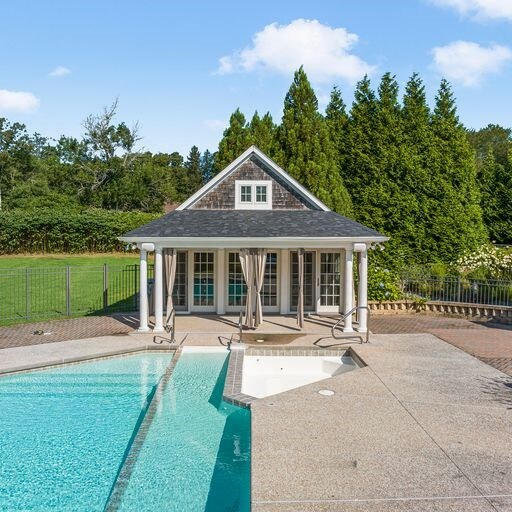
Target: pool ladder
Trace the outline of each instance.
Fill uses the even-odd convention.
[[[170,339],[163,336],[155,335],[153,339],[153,343],[162,344],[164,340],[171,344],[175,343],[176,339],[175,320],[176,315],[176,311],[174,307],[173,307],[170,312],[166,320],[165,326],[164,328],[167,334],[170,334]]]
[[[348,312],[338,319],[331,329],[331,337],[337,340],[353,337],[358,337],[361,339],[361,343],[363,343],[363,337],[360,335],[355,335],[352,333],[343,333],[343,335],[336,334],[336,331],[339,331],[341,323],[356,312],[360,310],[366,310],[368,314],[367,317],[367,324],[366,337],[364,343],[369,343],[370,325],[370,318],[371,314],[370,309],[366,306],[355,306]]]

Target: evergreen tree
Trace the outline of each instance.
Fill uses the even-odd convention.
[[[188,171],[187,176],[189,196],[195,192],[202,186],[203,182],[203,178],[201,170],[201,154],[197,146],[193,145],[191,149],[185,163],[185,167]]]
[[[341,92],[338,87],[334,86],[331,92],[330,100],[326,108],[325,117],[330,138],[337,154],[338,167],[343,174],[344,162],[345,158],[348,126],[348,117],[345,104],[342,98]]]
[[[350,114],[347,135],[346,154],[344,168],[344,177],[353,202],[355,218],[371,227],[381,230],[384,223],[383,213],[378,209],[372,207],[372,200],[366,192],[367,185],[379,175],[379,170],[375,158],[375,140],[377,103],[374,91],[372,90],[369,78],[365,76],[356,86],[354,94],[354,100]]]
[[[268,112],[261,118],[256,110],[249,125],[251,143],[255,145],[269,157],[277,161],[280,159],[280,154],[279,142],[277,136],[277,127],[273,121],[271,114]]]
[[[484,223],[488,227],[490,238],[493,242],[504,244],[512,244],[512,153],[509,153],[507,161],[504,165],[498,162],[494,155],[494,149],[489,145],[486,157],[483,162],[478,178],[481,194],[481,203],[483,214]]]
[[[445,261],[453,261],[464,252],[475,249],[486,240],[486,232],[483,224],[479,193],[476,180],[476,169],[473,152],[466,137],[466,131],[458,119],[455,102],[451,88],[446,80],[442,80],[435,102],[435,107],[432,117],[432,129],[434,144],[435,185],[437,194],[437,207],[432,213],[430,235],[431,239],[436,241],[437,254]]]
[[[215,167],[214,157],[209,150],[205,150],[201,158],[200,167],[202,176],[202,180],[203,184],[207,183],[209,181],[213,178],[214,174]]]
[[[235,112],[231,115],[230,120],[229,127],[224,131],[222,140],[220,141],[218,151],[215,158],[215,169],[216,173],[221,171],[241,154],[251,146],[251,135],[249,127],[246,122],[244,114],[237,108]]]
[[[295,73],[293,82],[285,98],[282,122],[279,133],[284,168],[296,179],[333,210],[343,214],[351,214],[351,201],[338,169],[336,152],[329,135],[328,129],[325,121],[318,111],[318,104],[317,99],[302,67]]]

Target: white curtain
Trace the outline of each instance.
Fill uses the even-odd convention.
[[[167,297],[166,308],[166,322],[169,318],[169,316],[173,307],[173,300],[172,295],[174,287],[176,272],[176,266],[177,254],[176,249],[165,249],[164,254],[164,276],[166,288]]]
[[[254,277],[253,260],[252,255],[248,249],[242,249],[239,254],[240,261],[247,288],[246,297],[245,322],[246,326],[250,328],[254,327],[253,313],[252,298],[254,286]]]
[[[297,322],[300,328],[302,328],[304,323],[304,250],[299,248],[297,252],[298,260],[298,283],[299,285],[298,290],[297,313]]]
[[[262,310],[261,291],[263,286],[266,262],[266,254],[267,254],[265,249],[258,249],[253,253],[254,269],[256,298],[255,311],[255,321],[254,326],[257,327],[261,324],[262,320]]]

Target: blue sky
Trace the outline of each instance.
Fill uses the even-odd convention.
[[[81,136],[83,119],[119,97],[119,121],[139,122],[144,147],[152,151],[180,151],[185,155],[193,144],[214,151],[231,113],[238,106],[249,117],[254,111],[269,112],[279,121],[284,97],[291,82],[294,68],[303,63],[315,88],[322,108],[334,83],[342,89],[346,103],[351,105],[355,81],[367,71],[376,87],[383,72],[392,71],[402,86],[415,70],[422,75],[431,101],[443,75],[453,83],[462,122],[476,129],[492,122],[512,126],[511,82],[512,76],[512,0],[349,0],[233,2],[153,1],[35,1],[18,0],[0,3],[0,30],[3,50],[0,59],[0,116],[25,123],[30,131],[53,137],[63,134]]]

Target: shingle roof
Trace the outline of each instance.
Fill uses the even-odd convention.
[[[365,237],[372,238],[385,236],[359,223],[331,211],[294,210],[183,210],[171,212],[147,224],[126,233],[122,238],[169,237],[197,237],[201,238],[216,237],[231,237],[235,238],[254,237],[295,237],[299,238],[334,237]]]

